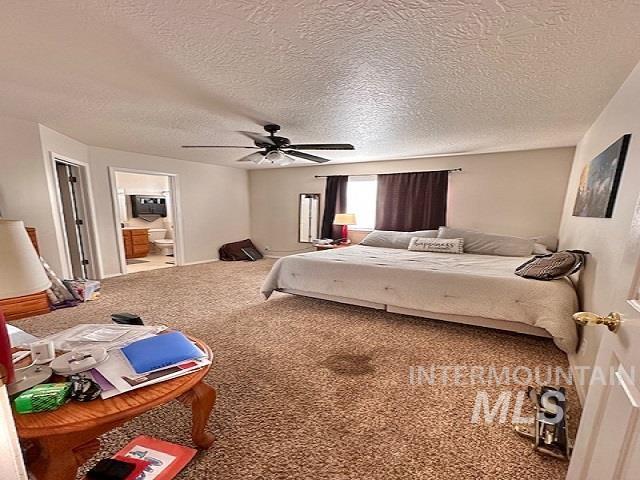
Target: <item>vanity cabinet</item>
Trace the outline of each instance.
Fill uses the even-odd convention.
[[[127,228],[122,230],[123,236],[125,255],[126,259],[144,257],[149,254],[149,238],[148,229],[144,228]]]

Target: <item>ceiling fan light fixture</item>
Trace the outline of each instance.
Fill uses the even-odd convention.
[[[252,158],[251,160],[254,164],[259,165],[265,162],[265,155],[263,155],[263,154],[259,152],[255,154],[252,154]]]
[[[284,155],[284,159],[277,164],[281,166],[286,166],[290,165],[295,162],[295,159],[288,155]]]
[[[278,150],[273,150],[268,152],[265,156],[265,160],[273,164],[283,166],[291,164],[292,160],[285,155],[282,151]]]

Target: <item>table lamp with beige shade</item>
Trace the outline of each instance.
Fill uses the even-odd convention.
[[[335,215],[333,223],[335,225],[341,225],[342,227],[341,238],[343,243],[348,243],[348,225],[357,225],[356,219],[356,215],[352,213],[340,213]]]
[[[41,292],[49,287],[50,283],[38,256],[29,238],[22,221],[0,219],[0,300]],[[9,337],[3,312],[0,309],[0,478],[28,479],[25,469],[13,419],[6,385],[15,381],[15,374],[11,354],[11,349]]]

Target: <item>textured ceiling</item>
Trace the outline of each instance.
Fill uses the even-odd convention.
[[[191,143],[251,144],[235,130],[261,130],[258,124],[270,121],[283,125],[282,134],[297,142],[352,142],[358,150],[327,155],[340,161],[362,161],[461,152],[508,150],[574,145],[640,59],[640,0],[467,0],[463,1],[407,0],[153,0],[1,0],[0,5],[0,113],[37,121],[88,144],[185,159],[231,165],[247,150],[184,151],[178,146]]]

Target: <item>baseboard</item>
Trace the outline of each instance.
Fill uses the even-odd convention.
[[[210,259],[198,261],[184,263],[179,266],[184,266],[202,264],[214,262],[220,261],[218,260],[220,259],[216,258],[214,259]],[[103,276],[102,279],[106,279],[122,276],[126,274],[120,273],[114,273],[112,274],[108,274]]]
[[[578,383],[575,379],[579,379],[581,378],[576,371],[575,355],[571,354],[567,354],[568,359],[571,373],[574,380],[573,383],[576,389],[578,396],[579,401],[581,406],[583,406],[586,397],[587,389],[587,385],[582,383]]]
[[[101,280],[117,277],[124,275],[121,273],[112,273],[114,274],[109,274],[102,276]]]
[[[190,262],[183,263],[181,266],[195,265],[208,263],[215,262],[219,261],[218,257],[214,259],[210,259],[198,261]]]

